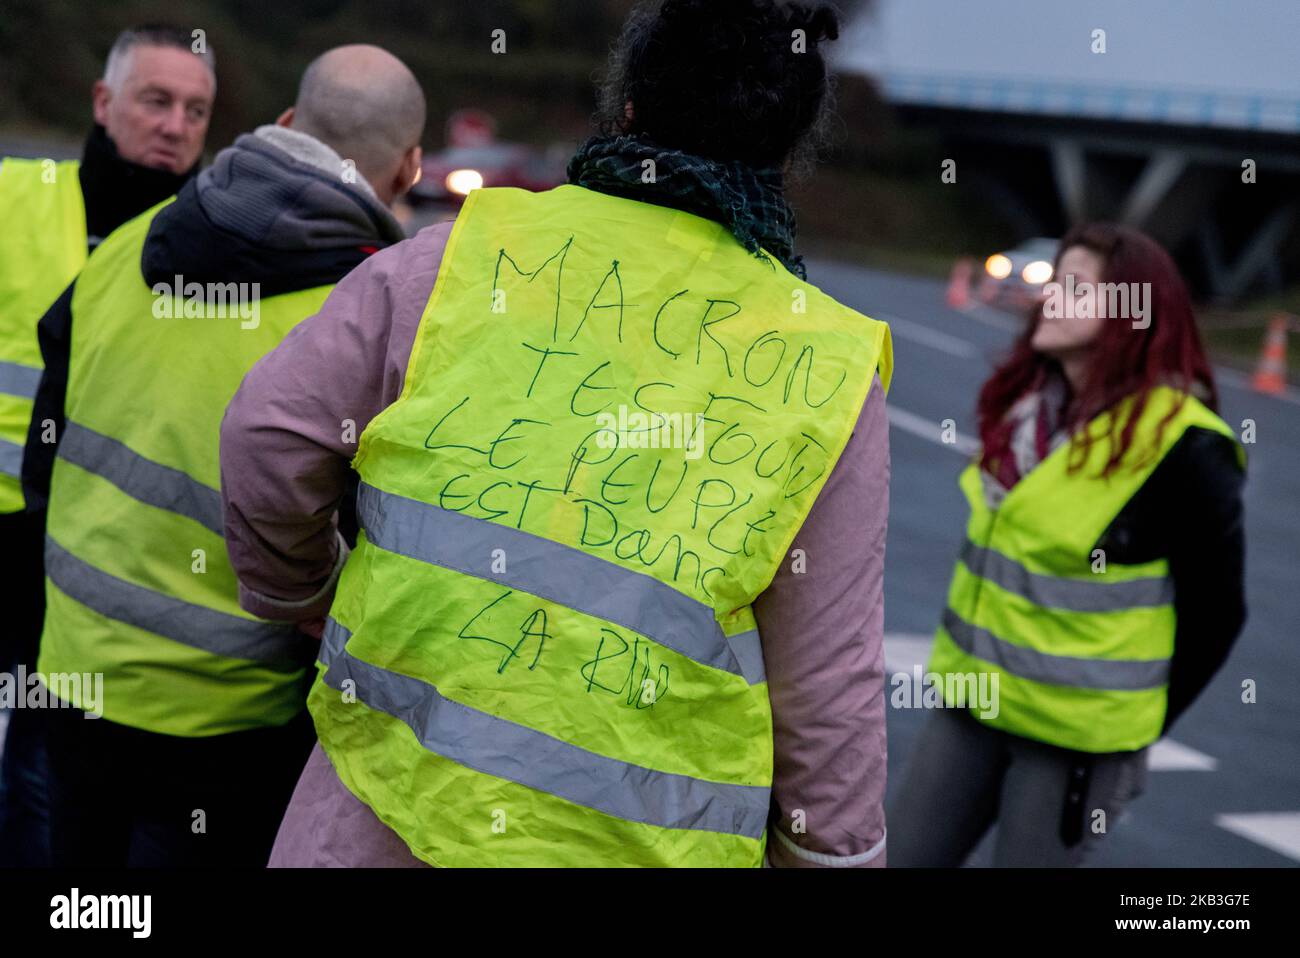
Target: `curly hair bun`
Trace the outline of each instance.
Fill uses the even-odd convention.
[[[644,7],[627,22],[618,61],[622,74],[619,91],[610,109],[621,113],[624,101],[633,103],[635,115],[631,131],[651,136],[666,145],[721,159],[735,159],[758,165],[779,164],[817,121],[829,87],[826,64],[816,44],[839,37],[839,19],[834,7],[827,3],[791,2],[787,0],[665,0],[656,8]]]
[[[838,15],[831,5],[824,3],[811,4],[776,0],[665,0],[659,12],[659,18],[666,25],[682,25],[702,30],[718,24],[740,29],[752,36],[756,31],[787,36],[795,29],[803,29],[811,43],[838,39],[839,31]]]
[[[788,25],[790,29],[804,29],[810,42],[815,43],[825,40],[837,40],[839,36],[839,23],[838,16],[834,9],[825,3],[812,6],[801,4],[793,4],[790,9]]]

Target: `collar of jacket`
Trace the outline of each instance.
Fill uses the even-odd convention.
[[[351,177],[341,158],[326,145],[294,130],[292,137],[259,133],[242,135],[155,217],[147,237],[141,263],[145,282],[172,284],[178,275],[187,283],[259,283],[262,295],[269,296],[335,283],[373,252],[405,239],[401,226],[359,176]]]
[[[365,178],[330,146],[313,136],[299,130],[274,124],[267,124],[254,129],[253,136],[287,154],[296,162],[315,169],[332,179],[337,178],[356,187],[375,205],[380,202],[372,187]]]
[[[807,278],[802,258],[794,255],[795,216],[785,200],[783,174],[776,168],[757,169],[738,161],[724,162],[665,147],[639,135],[594,136],[581,145],[570,161],[566,172],[570,183],[613,195],[680,209],[724,224],[746,250],[758,256],[765,249],[802,280]]]
[[[137,164],[123,159],[103,126],[95,124],[85,143],[78,173],[85,205],[87,234],[92,249],[114,229],[177,192],[197,174],[198,163],[184,173],[178,174]]]

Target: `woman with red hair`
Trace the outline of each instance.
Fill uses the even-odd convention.
[[[1077,865],[1113,824],[1112,818],[1143,789],[1147,749],[1197,697],[1224,660],[1244,622],[1242,503],[1244,455],[1231,429],[1218,417],[1214,379],[1197,334],[1187,291],[1170,256],[1153,240],[1130,228],[1100,223],[1075,227],[1060,244],[1054,276],[1025,331],[981,391],[977,410],[982,450],[959,480],[972,511],[927,670],[945,705],[929,714],[901,787],[889,805],[891,866],[957,866],[996,823],[993,863],[1000,866]]]

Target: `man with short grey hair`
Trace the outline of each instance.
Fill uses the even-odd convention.
[[[95,83],[92,91],[95,121],[103,127],[120,155],[127,161],[181,175],[195,166],[202,151],[216,89],[215,60],[203,32],[162,25],[149,25],[123,30],[110,49],[103,77]]]
[[[187,46],[206,65],[213,80],[213,88],[215,92],[216,66],[215,57],[207,47],[205,30],[194,29],[187,36],[184,31],[171,25],[149,24],[127,28],[118,34],[108,54],[102,79],[111,89],[120,90],[130,71],[131,61],[138,48],[153,46],[183,49]]]
[[[171,195],[195,174],[206,136],[215,93],[215,61],[204,37],[174,26],[148,25],[123,30],[111,47],[103,75],[91,88],[94,124],[79,162],[0,157],[0,418],[0,538],[10,556],[11,579],[5,629],[0,630],[0,670],[32,670],[44,604],[41,551],[45,518],[40,503],[24,502],[20,482],[28,424],[47,417],[33,413],[34,396],[45,365],[52,383],[67,375],[67,339],[53,329],[43,358],[36,328],[44,312],[81,269],[89,252],[118,226]],[[40,865],[46,862],[40,710],[16,709],[10,721],[0,774],[0,865]]]

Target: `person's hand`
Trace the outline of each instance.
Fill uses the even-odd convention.
[[[316,618],[304,620],[297,623],[298,629],[305,634],[319,641],[322,639],[325,622],[325,617],[318,617]]]

